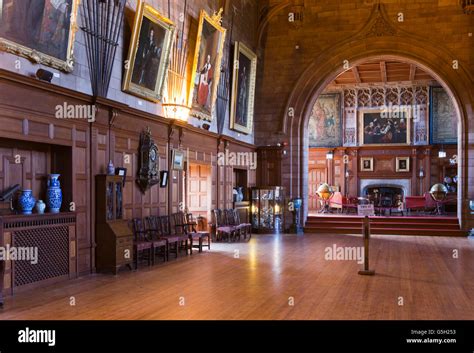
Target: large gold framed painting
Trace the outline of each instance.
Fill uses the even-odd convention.
[[[201,10],[194,59],[192,69],[192,78],[190,86],[189,99],[189,104],[191,107],[191,115],[206,120],[211,121],[217,94],[217,87],[219,82],[223,49],[226,31],[221,25],[221,18],[222,10],[211,17],[203,10]]]
[[[29,59],[34,62],[68,72],[73,71],[74,61],[73,50],[75,35],[77,28],[76,22],[79,0],[0,0],[0,49]]]
[[[400,109],[396,111],[387,113],[386,111],[379,109],[361,109],[359,112],[359,121],[358,125],[360,145],[409,145],[411,138],[411,111],[408,109]]]
[[[251,134],[253,120],[255,87],[257,60],[257,55],[240,42],[236,42],[234,50],[234,59],[233,70],[230,121],[230,128],[237,131],[247,134]]]
[[[137,8],[128,56],[123,86],[123,90],[135,95],[155,102],[161,100],[167,74],[170,52],[174,37],[175,26],[172,21],[160,14],[157,10],[143,2],[139,2]]]

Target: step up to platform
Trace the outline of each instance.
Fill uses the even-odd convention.
[[[467,232],[460,229],[458,217],[422,216],[387,217],[381,216],[370,217],[371,234],[392,235],[409,235],[432,236],[467,236]],[[318,216],[309,216],[304,229],[305,233],[362,234],[363,226],[363,217],[351,215],[322,215]]]

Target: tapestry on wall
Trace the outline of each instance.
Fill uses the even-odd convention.
[[[325,94],[320,96],[317,100],[313,108],[309,123],[309,147],[337,147],[342,145],[342,125],[341,102],[341,95],[336,93],[337,94]]]
[[[458,121],[456,112],[452,101],[446,91],[441,87],[431,87],[430,102],[430,144],[457,144],[457,131]]]

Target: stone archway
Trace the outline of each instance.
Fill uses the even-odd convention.
[[[290,197],[301,196],[303,200],[305,219],[307,214],[308,154],[308,136],[307,127],[312,108],[318,96],[333,79],[345,70],[344,63],[349,63],[350,67],[370,59],[399,60],[415,64],[428,72],[442,84],[453,100],[460,118],[458,130],[458,167],[459,173],[458,212],[462,228],[466,230],[472,227],[474,220],[469,211],[468,200],[474,198],[474,117],[473,104],[474,100],[473,79],[461,62],[456,70],[452,62],[457,59],[449,54],[448,50],[440,45],[407,33],[394,31],[382,13],[377,12],[358,35],[335,45],[332,49],[319,55],[299,78],[291,93],[286,105],[287,114],[283,117],[280,132],[288,137],[288,155],[283,161],[283,168],[290,172],[282,177],[282,184],[288,188]]]

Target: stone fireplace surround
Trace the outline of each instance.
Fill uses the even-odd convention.
[[[403,190],[404,197],[411,196],[411,179],[361,179],[359,187],[360,193],[359,197],[365,195],[367,188],[372,187],[397,187]]]

